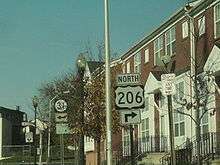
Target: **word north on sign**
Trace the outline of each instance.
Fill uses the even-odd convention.
[[[119,86],[128,85],[137,84],[135,85],[139,84],[141,79],[140,74],[136,73],[138,74],[121,74],[117,76],[117,85]]]
[[[144,87],[140,85],[136,85],[132,86],[118,86],[115,91],[116,97],[115,101],[116,109],[120,110],[123,109],[131,109],[144,108]]]

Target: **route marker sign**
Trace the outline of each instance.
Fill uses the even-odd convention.
[[[29,132],[25,133],[25,142],[28,143],[33,143],[33,132]]]
[[[67,113],[55,113],[55,121],[58,123],[63,122],[67,122]]]
[[[116,97],[115,101],[116,109],[120,110],[125,109],[137,109],[144,108],[144,87],[141,85],[134,85],[132,86],[129,85],[125,86],[118,86],[115,91]]]
[[[140,110],[122,110],[124,111],[120,111],[121,117],[121,123],[123,124],[127,124],[125,125],[130,124],[139,124],[141,121],[141,117]]]
[[[61,100],[56,101],[55,105],[55,109],[59,112],[64,112],[67,108],[67,104],[65,100],[59,99]]]

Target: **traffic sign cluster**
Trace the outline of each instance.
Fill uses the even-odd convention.
[[[120,110],[121,118],[121,123],[124,124],[136,124],[140,123],[141,119],[140,110],[142,108],[144,108],[144,88],[141,84],[140,86],[140,74],[121,74],[117,76],[117,85],[115,92],[116,97],[115,100],[115,105],[117,110]]]
[[[67,104],[65,100],[59,99],[61,100],[56,101],[55,103],[55,107],[56,113],[55,113],[56,129],[56,134],[70,134],[71,132],[71,131],[68,125],[67,120],[67,114],[66,112],[67,108]]]

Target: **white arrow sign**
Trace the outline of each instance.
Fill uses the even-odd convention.
[[[144,91],[143,86],[139,85],[136,85],[132,86],[118,86],[115,91],[116,97],[115,101],[116,107],[116,108],[120,110],[120,109],[143,108],[144,106]]]
[[[55,116],[55,121],[58,122],[67,122],[67,113],[56,113]]]
[[[120,111],[121,117],[121,123],[124,124],[139,124],[141,121],[141,117],[140,110],[122,110],[124,111]]]

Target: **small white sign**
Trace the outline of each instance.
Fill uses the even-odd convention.
[[[117,84],[118,86],[129,85],[136,84],[136,85],[140,84],[141,80],[140,74],[136,73],[132,74],[121,74],[117,75]]]
[[[163,74],[161,75],[162,91],[163,95],[174,95],[176,93],[175,84],[175,74]]]
[[[139,124],[141,121],[141,117],[140,110],[122,110],[124,111],[120,111],[121,117],[121,123],[124,124]]]
[[[67,123],[57,123],[56,126],[56,134],[71,134],[71,131]]]
[[[67,104],[65,100],[59,100],[57,101],[56,101],[55,105],[55,109],[59,112],[64,112],[67,108]]]
[[[55,113],[55,121],[58,122],[67,122],[67,113]]]
[[[115,101],[116,107],[116,109],[126,109],[139,108],[143,108],[144,106],[144,87],[140,85],[135,85],[133,86],[118,86],[115,91],[116,97]]]
[[[25,133],[25,142],[28,143],[33,143],[33,132],[27,132],[29,133]]]

